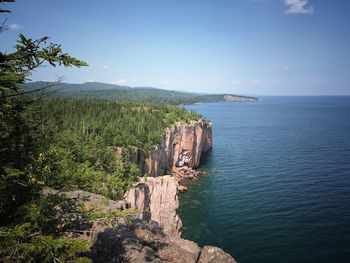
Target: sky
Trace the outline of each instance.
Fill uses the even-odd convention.
[[[64,50],[74,56],[87,62],[90,67],[75,69],[44,67],[39,69],[31,75],[31,80],[54,80],[61,76],[65,82],[78,83],[93,81],[132,86],[149,86],[166,89],[210,93],[229,93],[247,95],[350,95],[350,1],[346,0],[98,0],[17,0],[16,4],[7,4],[13,13],[0,15],[2,19],[7,18],[9,29],[1,34],[0,51],[12,52],[19,33],[34,39],[49,35],[51,42],[62,44]]]

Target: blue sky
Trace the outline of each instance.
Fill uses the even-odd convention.
[[[160,88],[213,93],[219,92],[252,95],[350,95],[350,1],[346,0],[152,0],[37,0],[33,1],[17,0],[17,3],[9,5],[13,14],[0,16],[7,17],[11,29],[1,34],[0,49],[11,51],[17,37],[20,32],[29,37],[36,38],[50,36],[52,42],[61,43],[64,49],[71,54],[89,63],[89,68],[74,69],[54,68],[43,67],[33,74],[32,80],[53,80],[62,75],[65,82],[80,83],[90,81],[95,81],[134,86],[152,86]]]

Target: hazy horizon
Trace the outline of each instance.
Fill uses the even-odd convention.
[[[348,13],[350,2],[343,0],[333,2],[326,0],[221,0],[217,1],[203,0],[151,0],[85,1],[29,1],[19,0],[11,7],[12,13],[7,15],[10,30],[3,32],[0,47],[4,50],[11,51],[19,33],[34,39],[44,36],[51,37],[50,41],[62,44],[63,49],[72,55],[87,62],[90,66],[82,69],[42,68],[33,74],[32,81],[53,81],[60,75],[66,83],[82,83],[92,81],[130,86],[145,86],[165,89],[204,93],[227,93],[251,96],[292,95],[350,95],[350,17]]]

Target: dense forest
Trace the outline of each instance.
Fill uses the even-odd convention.
[[[190,112],[179,106],[163,104],[125,103],[121,103],[109,101],[83,100],[52,99],[42,101],[42,109],[41,113],[42,119],[46,121],[47,126],[55,129],[61,132],[67,132],[74,133],[78,136],[99,142],[106,146],[118,146],[125,147],[134,146],[147,150],[161,142],[163,132],[166,127],[170,127],[177,123],[186,123],[203,117],[194,112]]]
[[[94,82],[89,82],[81,84],[58,83],[56,84],[48,82],[33,82],[29,83],[25,83],[22,87],[27,90],[34,90],[46,86],[50,86],[50,90],[55,92],[54,97],[60,97],[82,99],[108,100],[112,101],[125,102],[159,103],[176,104],[188,104],[208,102],[222,102],[227,100],[225,96],[234,96],[237,101],[243,101],[247,99],[256,99],[251,97],[223,94],[202,94],[186,92],[166,90],[148,87],[137,87],[133,88],[126,86]]]
[[[68,189],[77,188],[100,194],[113,199],[121,198],[125,190],[141,175],[137,166],[129,163],[120,156],[115,155],[115,146],[124,147],[136,147],[144,149],[146,152],[161,142],[164,129],[179,122],[183,123],[198,120],[201,116],[193,112],[189,112],[178,106],[154,104],[120,103],[104,101],[55,99],[48,99],[41,102],[40,109],[37,113],[41,124],[41,132],[47,137],[46,141],[51,141],[48,149],[40,155],[39,161],[45,161],[45,166],[42,172],[45,185],[60,189]]]

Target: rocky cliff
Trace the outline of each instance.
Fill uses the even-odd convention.
[[[125,195],[125,199],[129,206],[140,211],[139,219],[152,220],[157,222],[162,226],[165,233],[171,236],[179,236],[182,225],[181,220],[176,211],[179,206],[178,193],[178,182],[174,177],[168,176],[163,176],[155,178],[150,177],[146,179],[142,179],[136,186],[128,191]]]
[[[200,120],[187,124],[180,124],[168,129],[165,131],[161,145],[153,148],[150,152],[149,156],[145,161],[145,170],[150,176],[155,177],[162,175],[166,169],[172,169],[182,167],[196,168],[200,165],[201,154],[211,149],[212,145],[212,129],[211,124]]]
[[[179,175],[184,174],[183,171],[194,168],[199,166],[202,153],[211,149],[212,145],[212,127],[210,123],[200,120],[194,121],[189,124],[178,124],[171,128],[166,129],[164,132],[161,144],[152,148],[149,152],[147,158],[143,150],[135,148],[128,149],[116,147],[116,154],[123,154],[130,161],[137,164],[142,172],[147,174],[152,177],[157,177],[163,175],[165,171],[171,172]]]
[[[143,240],[131,244],[122,242],[117,237],[125,235],[114,230],[110,230],[99,235],[101,240],[110,239],[114,236],[122,251],[127,251],[126,258],[135,259],[127,262],[186,262],[217,263],[221,262],[236,263],[232,257],[219,248],[206,246],[202,249],[195,243],[181,238],[181,232],[182,222],[176,211],[179,206],[178,192],[179,186],[178,181],[184,177],[191,178],[195,173],[193,169],[199,166],[202,153],[212,149],[212,133],[211,124],[199,120],[190,124],[177,125],[165,131],[161,145],[153,148],[150,152],[149,157],[143,160],[145,155],[140,153],[138,149],[124,153],[132,161],[144,165],[143,169],[152,177],[143,178],[131,189],[125,195],[125,200],[129,207],[139,211],[137,216],[140,221],[137,226],[129,229],[124,227],[122,231],[128,236]],[[106,251],[96,249],[93,253],[99,258],[104,255]],[[161,176],[167,168],[173,175]],[[140,258],[148,259],[144,261],[136,261]],[[147,244],[146,248],[139,244]],[[158,246],[157,241],[163,244]],[[118,149],[122,153],[123,149]],[[151,222],[156,222],[156,225]]]
[[[93,262],[100,263],[116,262],[142,263],[148,262],[157,263],[237,263],[232,257],[221,249],[216,247],[206,246],[202,249],[194,242],[177,237],[173,237],[165,234],[157,222],[135,219],[126,224],[119,224],[113,227],[100,226],[95,229],[98,229],[95,241],[93,243],[91,256]]]

